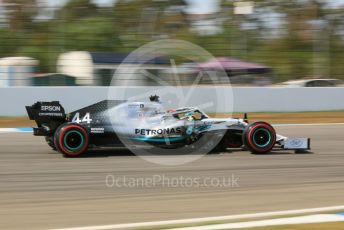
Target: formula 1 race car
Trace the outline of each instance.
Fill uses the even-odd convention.
[[[274,146],[287,150],[304,151],[310,149],[310,138],[291,138],[276,134],[275,130],[270,124],[260,121],[249,123],[246,114],[243,119],[235,118],[211,118],[198,108],[188,107],[176,109],[164,110],[158,96],[150,96],[150,101],[144,102],[134,102],[115,100],[105,100],[67,114],[59,102],[38,102],[26,108],[29,118],[37,123],[38,127],[33,129],[33,135],[38,136],[44,136],[49,146],[68,157],[78,156],[87,150],[100,149],[106,147],[112,147],[141,148],[145,148],[149,152],[159,153],[165,149],[176,151],[187,150],[186,152],[203,150],[208,152],[213,151],[224,151],[228,148],[242,148],[247,149],[253,153],[268,153]]]

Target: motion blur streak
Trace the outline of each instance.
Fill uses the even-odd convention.
[[[344,157],[343,126],[327,125],[328,126],[277,127],[277,131],[288,135],[295,134],[312,137],[312,154],[296,154],[278,151],[265,155],[254,155],[239,150],[220,154],[208,155],[193,163],[181,166],[171,167],[156,165],[144,161],[124,151],[90,153],[85,158],[65,159],[59,154],[48,149],[44,140],[35,138],[29,133],[0,133],[1,152],[0,157],[0,194],[1,216],[0,229],[21,229],[25,226],[30,229],[65,228],[70,227],[103,225],[189,218],[229,215],[241,213],[251,213],[310,208],[315,207],[335,206],[342,203]],[[165,188],[157,186],[146,188],[106,188],[105,177],[109,174],[132,177],[150,177],[157,174],[165,174],[171,177],[205,177],[210,176],[225,177],[234,173],[239,179],[240,187],[234,188],[209,187],[203,188]],[[167,158],[177,156],[160,156]]]
[[[70,85],[81,84],[108,85],[114,68],[102,65],[88,66],[90,55],[94,58],[95,52],[114,52],[116,60],[148,42],[164,38],[179,39],[190,41],[206,49],[216,57],[230,57],[262,64],[274,70],[272,75],[268,71],[259,76],[254,76],[254,83],[250,77],[234,79],[232,83],[261,85],[308,77],[343,79],[344,44],[343,39],[343,1],[297,0],[281,1],[271,0],[249,1],[195,1],[187,0],[169,1],[85,0],[53,1],[49,0],[1,0],[0,5],[0,57],[30,57],[19,63],[25,63],[37,73],[43,74],[46,79],[22,75],[16,79],[9,78],[3,85],[17,85]],[[79,53],[82,56],[64,55],[73,50],[86,51]],[[67,71],[69,62],[78,65],[76,71]],[[245,10],[238,3],[252,3]],[[208,8],[207,3],[213,10],[196,10],[200,8]],[[11,58],[3,61],[14,63]],[[186,61],[177,60],[177,65]],[[47,73],[60,73],[53,76]],[[21,68],[16,71],[28,71]],[[28,82],[19,82],[24,78]]]

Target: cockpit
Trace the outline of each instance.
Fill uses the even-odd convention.
[[[208,118],[208,116],[204,113],[198,109],[180,109],[182,110],[177,110],[173,112],[172,111],[172,116],[180,120],[202,120],[206,118]]]

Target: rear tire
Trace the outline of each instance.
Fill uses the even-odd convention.
[[[243,133],[243,141],[244,145],[247,149],[253,153],[260,154],[266,153],[270,151],[274,147],[276,140],[276,133],[273,127],[269,124],[268,123],[259,121],[251,124],[247,126]]]
[[[52,150],[57,151],[57,149],[54,142],[54,137],[52,136],[46,136],[45,139],[47,143],[52,149]]]
[[[80,155],[86,151],[88,147],[89,143],[89,136],[85,128],[78,124],[72,123],[65,123],[58,127],[54,135],[54,142],[57,149],[60,152],[65,156],[68,157],[76,157]]]

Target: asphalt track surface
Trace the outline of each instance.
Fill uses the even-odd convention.
[[[148,221],[152,221],[237,214],[339,205],[344,203],[343,193],[344,189],[344,125],[326,125],[324,126],[304,126],[276,127],[279,133],[291,136],[306,136],[312,138],[312,153],[295,154],[291,151],[277,151],[267,155],[253,155],[248,152],[238,150],[205,156],[194,162],[179,166],[163,166],[150,163],[124,150],[87,154],[84,158],[68,159],[49,149],[41,137],[33,137],[31,133],[0,133],[0,229],[41,229],[99,225]],[[108,174],[116,178],[149,178],[163,175],[169,179],[182,177],[202,180],[208,177],[215,178],[235,178],[231,188],[228,183],[224,187],[205,184],[198,186],[191,183],[182,185],[157,183],[153,186],[107,186],[105,181]],[[166,158],[175,156],[160,156]]]

